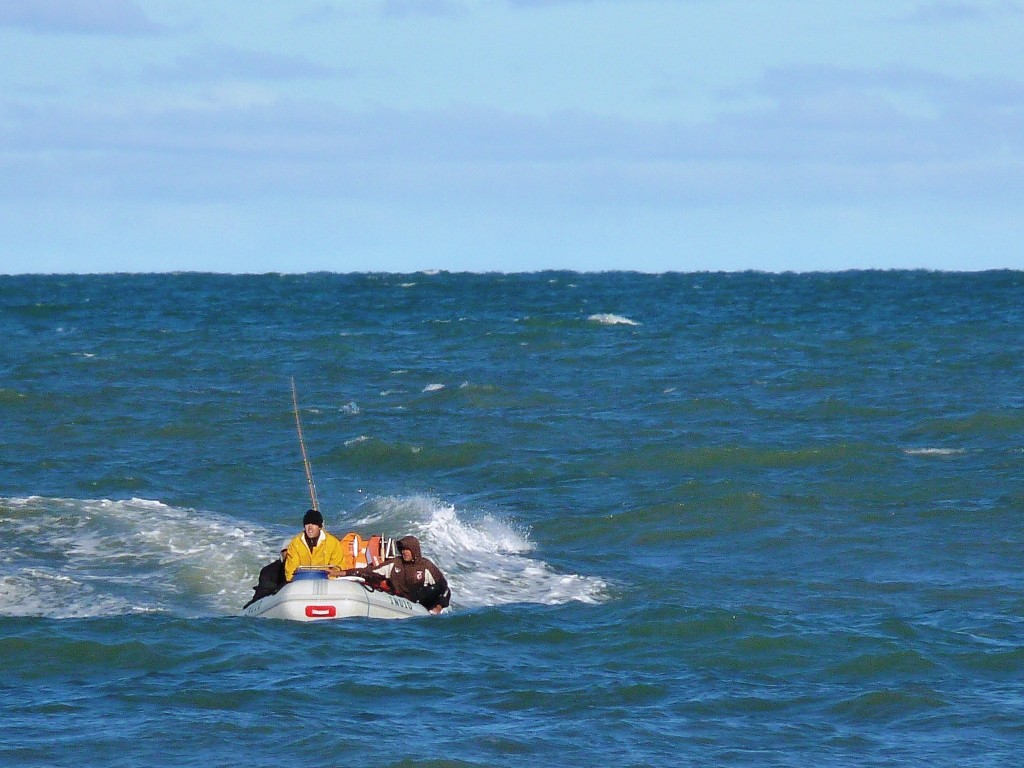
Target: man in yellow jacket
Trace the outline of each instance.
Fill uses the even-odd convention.
[[[303,531],[294,537],[289,544],[285,564],[285,576],[287,581],[291,581],[297,568],[301,566],[333,566],[331,575],[340,575],[340,570],[345,561],[343,547],[338,539],[323,529],[324,518],[319,511],[311,509],[305,513],[303,520]]]

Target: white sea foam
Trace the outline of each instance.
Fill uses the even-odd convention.
[[[234,614],[250,595],[259,569],[278,545],[282,534],[213,513],[169,506],[153,500],[85,500],[33,498],[0,499],[0,537],[6,542],[0,562],[0,615],[43,616],[59,618],[113,615],[143,611],[165,611],[181,615]]]
[[[0,537],[5,542],[0,557],[0,615],[72,618],[162,612],[184,616],[237,614],[251,595],[260,568],[277,552],[281,539],[294,531],[272,529],[211,512],[167,505],[155,500],[89,500],[33,498],[0,499]],[[559,604],[574,601],[596,603],[606,599],[606,583],[599,578],[560,573],[534,555],[528,531],[490,514],[470,515],[436,499],[420,496],[375,498],[353,515],[333,514],[332,531],[339,535],[350,528],[366,535],[381,532],[394,537],[412,533],[420,538],[425,553],[443,569],[451,582],[455,610],[513,603]]]
[[[81,618],[124,614],[134,612],[134,607],[127,599],[100,593],[91,585],[57,574],[38,569],[26,569],[19,573],[11,573],[0,576],[0,615],[25,617],[34,616],[45,616],[53,618]]]
[[[417,536],[421,541],[425,555],[434,560],[448,576],[453,593],[453,606],[457,609],[516,603],[562,604],[574,601],[596,603],[606,599],[607,584],[600,578],[560,573],[543,561],[530,556],[535,549],[528,532],[507,521],[485,514],[469,522],[453,506],[428,496],[416,495],[408,497],[390,497],[375,499],[366,506],[366,515],[355,524],[371,530],[376,527],[400,535],[407,532]]]
[[[903,452],[908,455],[923,456],[946,456],[957,455],[965,453],[965,449],[945,448],[906,448]]]
[[[637,326],[641,324],[627,317],[615,314],[607,313],[599,313],[591,315],[587,318],[590,321],[605,325],[620,325]]]
[[[430,392],[439,391],[445,388],[445,385],[440,383],[432,383],[423,388],[423,392]]]

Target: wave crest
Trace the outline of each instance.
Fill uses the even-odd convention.
[[[291,531],[260,526],[215,513],[173,506],[147,499],[89,500],[30,498],[0,500],[0,535],[6,543],[0,557],[0,615],[75,618],[159,611],[184,616],[237,614],[250,595],[260,568],[276,555],[281,538]],[[469,520],[453,506],[424,495],[373,499],[351,515],[332,513],[332,532],[341,536],[348,528],[367,534],[416,535],[423,544],[424,554],[434,560],[450,579],[455,610],[515,603],[559,604],[574,601],[593,603],[605,599],[606,584],[598,578],[558,573],[534,556],[528,531],[488,513]]]
[[[639,323],[627,317],[610,313],[599,313],[590,315],[587,320],[604,325],[616,325],[639,326]]]

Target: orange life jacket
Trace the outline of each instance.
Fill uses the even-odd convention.
[[[384,551],[384,541],[382,535],[374,535],[367,539],[363,539],[357,532],[348,532],[340,541],[344,555],[344,561],[341,567],[347,569],[379,565],[387,557]]]
[[[368,565],[373,566],[379,565],[383,560],[381,551],[382,539],[382,535],[372,535],[366,545],[365,552],[365,558]]]
[[[361,568],[367,565],[365,550],[366,544],[357,532],[350,532],[340,539],[343,552],[343,559],[341,567],[344,569]]]

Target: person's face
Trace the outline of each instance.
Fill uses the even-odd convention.
[[[304,530],[306,537],[312,540],[318,538],[322,527],[314,523],[304,524]]]
[[[282,561],[286,560],[287,553],[288,549],[282,549],[280,553],[280,557]]]
[[[412,562],[413,558],[413,552],[409,549],[401,549],[401,555],[403,562]]]

